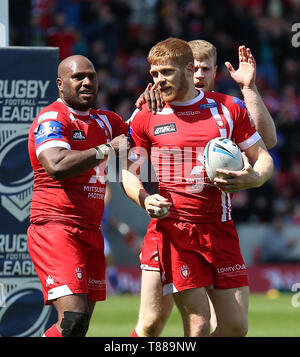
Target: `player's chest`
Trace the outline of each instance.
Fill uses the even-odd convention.
[[[85,150],[90,148],[107,142],[111,140],[110,137],[111,136],[109,128],[106,127],[104,123],[96,121],[96,120],[92,118],[89,120],[84,121],[80,120],[76,120],[72,121],[69,132],[69,140],[71,147],[71,149],[76,150]]]
[[[208,116],[200,120],[191,116],[190,118],[169,116],[171,117],[165,117],[160,120],[153,120],[149,128],[149,135],[152,142],[152,146],[175,146],[184,147],[205,146],[207,142],[213,138],[222,136],[223,137],[227,137],[230,130],[228,123],[225,118],[221,116],[217,119],[212,116]]]

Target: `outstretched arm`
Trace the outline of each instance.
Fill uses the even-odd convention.
[[[229,62],[225,62],[225,65],[234,81],[238,84],[241,90],[247,109],[255,123],[256,128],[263,140],[267,148],[270,149],[275,146],[277,142],[275,124],[259,93],[255,83],[256,77],[256,63],[250,49],[240,45],[239,50],[239,67],[236,71]]]

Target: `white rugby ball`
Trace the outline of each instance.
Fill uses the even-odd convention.
[[[215,169],[225,169],[235,171],[241,170],[244,166],[242,154],[237,144],[235,144],[232,140],[224,138],[218,137],[209,141],[206,146],[204,152],[204,157],[205,169],[208,176],[212,181],[217,174]]]

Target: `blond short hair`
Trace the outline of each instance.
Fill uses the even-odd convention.
[[[192,50],[194,58],[195,59],[199,61],[212,57],[213,57],[214,61],[215,66],[216,65],[217,59],[217,51],[216,47],[209,42],[204,40],[192,40],[194,41],[189,41],[188,43]]]
[[[189,63],[193,63],[194,59],[193,54],[191,48],[187,42],[183,40],[176,38],[169,38],[160,42],[153,46],[149,52],[148,57],[148,61],[150,65],[162,65],[170,62],[179,66],[184,67]]]

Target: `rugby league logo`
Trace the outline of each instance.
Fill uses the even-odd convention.
[[[30,214],[30,206],[33,188],[33,175],[28,156],[27,146],[28,132],[30,124],[10,124],[2,123],[0,131],[0,164],[1,168],[0,183],[0,205],[14,216],[19,222],[23,222]]]

